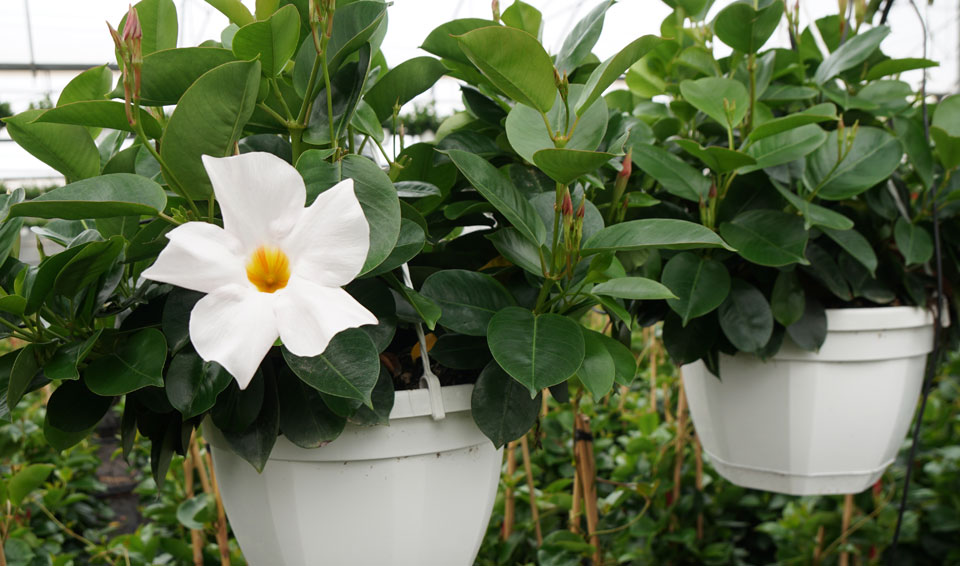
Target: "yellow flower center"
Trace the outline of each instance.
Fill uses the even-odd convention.
[[[246,267],[247,274],[249,281],[255,285],[260,292],[272,293],[285,287],[288,283],[290,276],[290,269],[289,260],[286,254],[278,248],[264,245],[257,248],[251,256]]]

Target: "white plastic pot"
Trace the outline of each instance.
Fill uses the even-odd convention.
[[[348,424],[341,436],[327,446],[310,450],[300,448],[280,436],[262,475],[228,449],[218,430],[206,425],[205,435],[212,445],[216,472],[228,519],[248,563],[252,566],[469,566],[473,563],[487,527],[498,486],[502,455],[476,426],[470,411],[472,384],[441,388],[445,419],[433,420],[428,389],[397,392],[389,426],[361,427]]]
[[[699,361],[683,367],[683,381],[691,414],[702,445],[720,475],[740,486],[796,495],[857,493],[871,486],[894,460],[910,425],[924,377],[925,360],[933,345],[933,315],[927,310],[911,307],[885,307],[877,308],[827,310],[828,334],[819,353],[803,351],[786,338],[781,351],[766,363],[751,355],[720,356],[720,380]]]

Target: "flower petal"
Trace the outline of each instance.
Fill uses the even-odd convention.
[[[277,292],[275,305],[276,321],[280,336],[286,348],[297,356],[315,356],[323,353],[332,337],[343,330],[377,322],[377,318],[345,291],[339,288],[325,287],[294,275],[286,288]]]
[[[244,269],[244,260],[241,254],[241,244],[237,239],[220,227],[204,222],[189,222],[175,228],[167,234],[169,242],[159,255],[153,265],[143,272],[143,276],[148,279],[171,284],[197,291],[208,293],[225,285],[234,284],[245,284],[247,280]]]
[[[260,364],[278,337],[276,318],[274,312],[274,298],[271,294],[261,293],[240,285],[231,285],[212,292],[198,302],[191,313],[189,328],[191,340],[198,354],[206,361],[216,361],[234,377],[241,389],[245,389],[253,377]]]
[[[243,242],[246,253],[264,244],[277,245],[300,219],[306,199],[305,183],[297,170],[280,158],[266,152],[253,152],[230,157],[216,158],[204,155],[202,159],[221,209],[225,229]]]
[[[311,206],[305,210],[300,220],[282,244],[282,248],[291,257],[292,273],[327,287],[340,287],[352,281],[363,267],[369,248],[369,238],[370,228],[355,193],[352,179],[346,179],[320,194]]]

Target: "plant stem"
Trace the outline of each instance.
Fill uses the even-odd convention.
[[[546,299],[549,295],[549,292],[553,285],[555,280],[548,277],[544,281],[539,293],[534,311],[538,312]]]
[[[328,121],[332,147],[335,151],[338,146],[338,142],[334,125],[334,119],[332,103],[332,92],[329,75],[329,67],[326,63],[326,58],[324,54],[327,46],[328,38],[325,34],[321,43],[324,53],[318,54],[318,58],[323,59],[322,70],[325,88]]]
[[[272,79],[268,82],[270,82],[274,94],[277,99],[280,103],[286,115],[288,120],[292,121],[293,117],[288,105],[287,104],[281,93],[276,79]]]
[[[749,88],[749,105],[746,120],[745,132],[741,133],[743,138],[752,130],[754,120],[754,116],[756,93],[756,53],[750,53],[748,60]],[[730,149],[733,149],[732,144]]]
[[[158,218],[162,219],[175,226],[181,225],[181,222],[180,222],[166,214],[162,212],[158,212]],[[211,198],[211,202],[213,202]]]
[[[289,120],[285,118],[263,102],[258,102],[256,106],[265,112],[280,123],[289,129],[289,128],[295,124],[292,124],[292,119]]]
[[[169,169],[160,155],[150,142],[143,130],[140,122],[136,122],[134,126],[138,139],[140,139],[142,144],[151,154],[161,167],[161,171],[165,179],[172,190],[186,200],[192,212],[196,215],[197,219],[202,218],[197,206],[193,199],[189,197],[185,190]]]

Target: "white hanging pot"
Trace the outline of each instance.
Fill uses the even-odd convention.
[[[871,486],[894,460],[909,427],[923,381],[926,359],[933,346],[933,316],[928,310],[912,307],[827,309],[827,338],[818,353],[803,351],[786,338],[781,351],[765,363],[753,355],[720,356],[720,380],[699,361],[683,367],[683,380],[690,411],[702,445],[719,474],[739,486],[796,495],[857,493]]]
[[[397,391],[388,426],[361,427],[348,424],[339,439],[318,449],[302,449],[280,436],[261,475],[229,449],[218,430],[208,423],[204,433],[212,446],[216,473],[230,525],[250,566],[468,566],[473,564],[488,524],[498,486],[502,455],[474,424],[470,409],[473,384],[439,388],[446,417],[435,421],[428,389]]]

